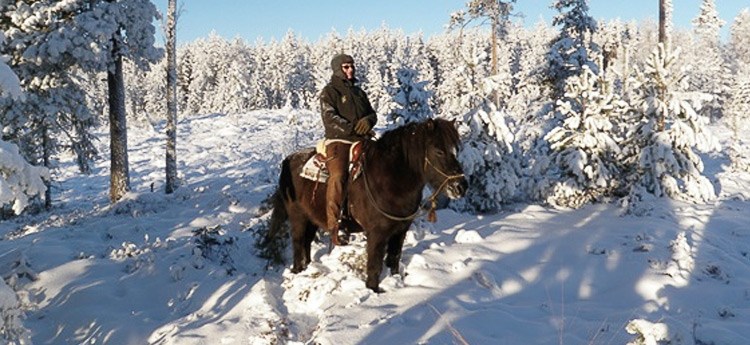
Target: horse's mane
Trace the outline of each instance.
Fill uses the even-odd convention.
[[[460,138],[452,121],[441,119],[429,119],[423,121],[410,123],[400,127],[385,132],[375,143],[376,150],[369,154],[388,156],[396,156],[400,154],[407,160],[410,167],[420,167],[423,163],[426,145],[429,141],[441,143],[446,148],[457,148]]]

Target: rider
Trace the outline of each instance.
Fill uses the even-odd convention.
[[[377,120],[377,116],[364,91],[356,85],[354,60],[351,56],[344,54],[339,54],[333,57],[331,64],[333,74],[330,80],[321,92],[320,96],[322,120],[325,128],[327,167],[329,174],[326,193],[326,201],[327,229],[330,233],[333,245],[339,245],[338,233],[342,209],[346,181],[348,177],[347,168],[349,160],[349,149],[352,143],[370,138],[372,129]]]

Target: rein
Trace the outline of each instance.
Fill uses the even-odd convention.
[[[387,218],[396,221],[407,221],[412,220],[420,216],[420,211],[425,209],[426,202],[429,201],[431,205],[428,212],[428,221],[432,222],[436,222],[435,210],[437,206],[436,200],[438,196],[450,180],[463,177],[465,174],[448,175],[438,168],[425,156],[425,162],[422,170],[426,170],[428,164],[437,172],[444,177],[444,180],[440,186],[432,194],[432,195],[419,205],[415,212],[407,216],[402,217],[393,215],[383,210],[378,204],[373,195],[369,185],[366,173],[367,170],[363,163],[362,176],[364,180],[366,193],[370,202],[374,206],[377,211]],[[366,162],[366,158],[363,162]]]

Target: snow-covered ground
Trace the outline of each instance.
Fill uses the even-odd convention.
[[[578,210],[557,210],[534,205],[512,205],[497,215],[475,216],[440,210],[435,225],[419,220],[410,232],[404,249],[403,276],[383,276],[384,293],[378,295],[365,288],[361,268],[364,263],[363,239],[328,253],[327,240],[314,244],[314,264],[296,276],[283,267],[264,271],[265,261],[255,256],[253,230],[266,217],[260,205],[273,189],[281,157],[297,145],[308,145],[320,132],[289,124],[302,118],[318,118],[314,113],[285,110],[233,115],[212,114],[185,118],[179,123],[178,155],[183,186],[169,197],[161,192],[164,173],[164,137],[155,130],[132,129],[129,134],[132,193],[115,206],[108,205],[108,159],[99,160],[92,176],[79,176],[72,162],[62,162],[55,210],[0,223],[0,271],[17,294],[18,300],[0,283],[0,312],[10,333],[37,344],[556,344],[620,344],[665,340],[673,344],[750,344],[750,203],[750,174],[724,172],[725,156],[705,157],[707,173],[720,191],[720,199],[709,205],[684,204],[668,200],[656,200],[648,217],[621,216],[618,205],[591,205]],[[102,133],[102,157],[107,157],[107,135]],[[27,311],[19,323],[18,307]]]

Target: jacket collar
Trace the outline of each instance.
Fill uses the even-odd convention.
[[[356,77],[351,80],[346,79],[334,74],[331,78],[331,82],[348,86],[353,86],[360,81]]]

